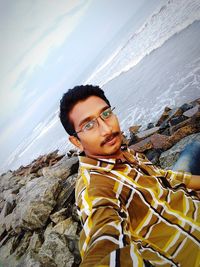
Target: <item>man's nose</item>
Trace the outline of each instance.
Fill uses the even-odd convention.
[[[98,118],[99,130],[101,135],[104,136],[108,135],[112,133],[112,127],[101,118]]]

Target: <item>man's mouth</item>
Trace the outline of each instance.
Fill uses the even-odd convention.
[[[106,138],[101,144],[101,146],[105,145],[107,143],[112,143],[112,142],[117,135],[118,137],[119,133],[117,132],[115,133],[114,133]]]

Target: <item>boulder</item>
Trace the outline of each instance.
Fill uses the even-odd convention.
[[[42,169],[42,172],[45,177],[49,177],[65,179],[69,176],[77,172],[78,170],[79,163],[78,161],[78,157],[75,157],[69,158],[65,156],[58,162],[53,166],[51,167],[46,167]]]
[[[74,261],[74,257],[72,253],[70,252],[68,247],[66,238],[58,233],[54,232],[51,232],[47,237],[41,248],[39,252],[39,257],[40,261],[44,267],[58,267],[56,266],[63,267],[70,267],[72,266]]]
[[[56,200],[61,189],[60,185],[60,181],[57,179],[43,177],[39,177],[34,179],[30,181],[20,190],[18,203],[13,212],[13,219],[12,226],[16,233],[21,232],[21,229],[33,230],[38,229],[44,227],[48,219],[51,212],[56,204]]]

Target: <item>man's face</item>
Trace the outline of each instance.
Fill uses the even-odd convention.
[[[88,121],[92,119],[97,118],[98,126],[91,130],[78,133],[79,141],[77,138],[70,136],[70,141],[78,147],[85,152],[86,155],[94,158],[117,157],[120,153],[120,149],[122,141],[122,136],[119,124],[117,117],[113,114],[108,120],[103,120],[98,116],[105,110],[109,107],[107,103],[102,99],[96,96],[90,96],[85,100],[78,102],[73,108],[69,114],[69,119],[73,122],[76,133],[81,130],[83,125]],[[84,120],[84,123],[81,122]]]

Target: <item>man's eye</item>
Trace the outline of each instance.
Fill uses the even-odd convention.
[[[111,110],[107,110],[103,112],[102,115],[104,118],[107,118],[111,115],[112,111]]]
[[[89,130],[93,128],[94,124],[94,123],[95,122],[91,121],[87,123],[86,123],[83,128],[85,130]]]

